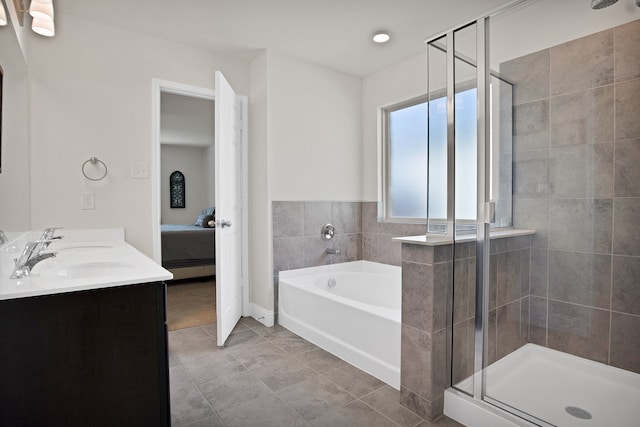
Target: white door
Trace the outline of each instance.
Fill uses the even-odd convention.
[[[242,160],[242,147],[240,135],[240,103],[235,93],[220,71],[215,71],[215,170],[216,264],[216,301],[217,323],[217,345],[222,347],[242,314],[242,287],[241,266],[242,248],[241,244],[242,234],[242,184],[241,180]]]

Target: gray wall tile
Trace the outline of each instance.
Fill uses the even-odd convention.
[[[304,267],[309,267],[330,264],[332,260],[331,255],[326,254],[326,249],[331,247],[332,243],[324,240],[319,236],[308,236],[303,238],[304,246]]]
[[[331,202],[304,202],[304,236],[314,236],[312,237],[320,236],[320,229],[326,224],[332,222],[331,209]]]
[[[304,235],[304,202],[274,201],[272,205],[273,210],[272,214],[273,218],[273,238],[288,237],[300,237]]]
[[[640,138],[640,120],[637,118],[640,117],[640,96],[637,95],[640,93],[640,79],[628,81],[615,84],[615,135],[616,139],[625,139]]]
[[[402,330],[401,373],[401,386],[409,389],[423,398],[430,400],[434,397],[433,388],[433,365],[432,363],[433,351],[432,333],[428,333],[403,325]]]
[[[545,249],[532,248],[531,251],[530,276],[530,294],[536,296],[547,297],[548,285],[548,255],[549,251]]]
[[[550,48],[550,95],[556,95],[596,87],[612,83],[614,78],[613,45],[613,29],[603,31]]]
[[[300,237],[294,238],[284,238],[274,239],[273,244],[274,269],[280,271],[301,268],[305,267],[304,246],[304,238]]]
[[[631,314],[640,315],[640,257],[614,256],[612,268],[612,310]]]
[[[513,126],[513,139],[515,150],[527,150],[545,148],[549,146],[549,101],[545,99],[520,105],[516,105],[513,110],[514,111]]]
[[[549,253],[549,298],[562,301],[606,309],[610,309],[611,283],[611,256],[579,252],[558,251],[552,250]]]
[[[362,237],[361,233],[354,233],[352,234],[338,234],[333,240],[332,248],[341,250],[341,254],[334,256],[334,262],[347,262],[356,261],[362,259]]]
[[[637,356],[640,354],[640,316],[636,316],[613,312],[611,320],[611,365],[640,374],[640,357]]]
[[[512,302],[520,298],[522,271],[521,273],[522,263],[520,251],[511,251],[497,254],[497,306],[499,307]]]
[[[614,87],[611,85],[551,98],[550,103],[550,146],[581,144],[589,144],[613,140],[614,132],[613,120],[614,114]]]
[[[614,201],[614,217],[613,240],[613,253],[620,255],[640,256],[640,229],[639,225],[640,213],[640,198],[616,198]]]
[[[336,228],[336,232],[340,234],[347,233],[357,233],[361,232],[361,210],[359,202],[331,202],[332,222]]]
[[[555,301],[548,301],[548,346],[558,350],[604,363],[608,362],[609,332],[609,323],[610,316],[609,311],[581,306]]]
[[[377,256],[378,262],[392,265],[401,266],[401,243],[396,241],[392,240],[393,236],[389,236],[378,234],[377,243]]]
[[[530,305],[529,330],[529,342],[540,345],[545,346],[547,345],[546,335],[547,333],[547,298],[530,297],[529,300]]]
[[[640,77],[640,19],[632,22],[619,26],[614,29],[615,48],[615,81],[620,81],[632,79]]]
[[[549,149],[537,149],[539,150],[521,151],[517,151],[515,155],[513,168],[514,184],[514,197],[519,198],[543,198],[548,196],[549,186]]]
[[[549,94],[550,63],[549,50],[545,49],[519,58],[515,60],[503,63],[500,68],[502,74],[515,83],[513,96],[515,105],[523,104],[532,101],[548,98]]]
[[[377,239],[378,235],[373,233],[362,233],[362,255],[363,259],[368,261],[377,262],[378,259],[377,254]]]
[[[548,248],[549,218],[549,198],[539,199],[525,199],[519,198],[514,200],[514,215],[515,227],[520,228],[533,229],[537,232],[532,236],[532,247],[541,248]]]
[[[554,249],[602,253],[611,253],[612,218],[613,208],[611,199],[550,199],[550,231],[549,248]]]
[[[615,165],[614,194],[617,197],[640,197],[640,139],[631,139],[633,140],[615,141]]]
[[[551,148],[550,153],[549,171],[550,189],[550,197],[561,198],[603,198],[612,197],[613,193],[613,143],[605,143],[590,145],[577,145]]]
[[[377,233],[378,223],[378,202],[362,202],[362,233]]]
[[[506,305],[498,307],[496,311],[497,319],[497,358],[499,359],[516,350],[526,343],[527,336],[522,333],[521,326],[521,303],[519,299]]]

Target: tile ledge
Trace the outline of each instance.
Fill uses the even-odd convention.
[[[431,246],[436,246],[450,244],[452,243],[450,236],[436,234],[430,233],[432,234],[414,236],[398,237],[392,239],[395,241],[411,244]],[[499,229],[501,230],[491,231],[490,236],[491,239],[495,239],[531,235],[535,234],[536,231],[531,229]],[[473,234],[464,234],[456,238],[456,243],[470,242],[475,241],[477,235]]]

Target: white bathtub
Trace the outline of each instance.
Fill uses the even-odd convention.
[[[278,319],[281,325],[320,347],[398,389],[400,385],[401,299],[401,267],[364,261],[356,261],[324,266],[284,271],[279,273],[279,296]]]

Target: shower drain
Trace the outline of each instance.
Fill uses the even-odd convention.
[[[592,418],[592,415],[587,411],[581,408],[572,406],[567,406],[565,409],[566,412],[571,415],[577,418],[586,420]]]

